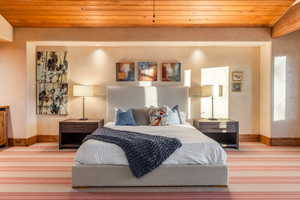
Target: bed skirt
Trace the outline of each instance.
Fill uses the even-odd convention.
[[[73,188],[80,187],[118,187],[141,186],[228,186],[228,168],[224,165],[163,165],[141,178],[137,178],[133,176],[128,166],[110,165],[77,165],[72,167],[72,184]]]

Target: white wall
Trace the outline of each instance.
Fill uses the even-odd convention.
[[[70,85],[74,84],[111,85],[120,84],[115,81],[115,63],[123,61],[157,61],[158,63],[167,62],[182,62],[182,71],[188,69],[192,69],[192,85],[200,85],[200,77],[201,67],[212,67],[229,66],[231,70],[237,70],[244,71],[243,93],[230,93],[230,97],[229,114],[230,118],[235,119],[240,121],[240,130],[242,134],[258,134],[258,130],[259,124],[258,120],[259,82],[258,76],[259,70],[259,47],[62,47],[56,49],[68,50],[69,74]],[[51,116],[38,116],[38,134],[58,134],[58,121],[67,118],[81,118],[81,98],[69,96],[69,114],[67,117]],[[87,116],[91,118],[100,118],[105,117],[105,98],[101,97],[94,97],[92,98],[87,98],[86,107]],[[200,118],[199,99],[193,99],[192,104],[192,118]],[[183,74],[182,81],[174,84],[183,85]],[[158,82],[153,85],[169,84]],[[45,47],[39,47],[38,49],[48,49]],[[121,85],[131,84],[122,82]],[[53,47],[47,47],[53,51]],[[132,84],[138,85],[138,81]]]
[[[293,33],[277,39],[272,40],[272,63],[274,67],[274,58],[277,56],[286,56],[286,108],[285,119],[277,121],[272,121],[272,137],[277,138],[300,138],[300,124],[299,122],[300,114],[300,56],[300,31],[298,31]]]
[[[4,17],[0,15],[0,41],[13,41],[13,27],[8,23]]]

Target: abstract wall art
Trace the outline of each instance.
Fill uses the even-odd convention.
[[[158,70],[157,63],[155,62],[138,62],[138,80],[141,81],[157,81],[157,74]]]
[[[134,81],[135,79],[135,66],[133,62],[128,62],[130,63],[116,63],[116,81]]]
[[[181,63],[163,63],[162,66],[162,81],[179,82],[180,82],[181,78]]]
[[[63,51],[59,52],[53,51],[38,51],[36,56],[37,78],[37,114],[54,115],[67,115],[68,113],[67,109],[68,97],[68,69],[67,52]]]

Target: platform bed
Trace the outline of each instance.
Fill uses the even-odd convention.
[[[133,176],[128,166],[114,165],[77,165],[72,168],[72,188],[93,187],[114,187],[147,186],[224,186],[224,187],[228,185],[228,167],[223,165],[216,166],[218,165],[163,165],[141,178],[137,178]]]
[[[82,144],[76,155],[75,162],[72,171],[72,185],[74,188],[79,187],[119,187],[142,186],[226,186],[228,183],[228,170],[226,164],[226,154],[223,150],[220,145],[200,132],[189,124],[183,124],[171,126],[116,126],[115,123],[109,123],[115,120],[115,108],[121,108],[125,109],[134,108],[143,108],[145,105],[145,88],[141,87],[116,87],[107,87],[107,106],[106,127],[119,130],[138,132],[155,135],[167,136],[179,139],[182,143],[182,147],[160,166],[141,178],[136,178],[129,169],[127,160],[124,156],[124,152],[114,144],[110,144],[100,141],[90,140]],[[157,87],[153,88],[157,96],[157,105],[166,105],[170,107],[175,105],[179,105],[180,109],[187,112],[187,103],[188,101],[187,88],[177,87]],[[151,87],[146,89],[151,91]],[[189,155],[185,155],[188,151]]]

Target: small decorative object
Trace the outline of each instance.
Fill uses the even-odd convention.
[[[180,82],[181,76],[181,63],[163,63],[162,66],[162,81],[171,81]]]
[[[241,71],[233,71],[232,74],[232,81],[242,81],[243,79],[243,72]]]
[[[138,62],[138,80],[141,81],[157,81],[157,63],[155,62]]]
[[[116,63],[116,81],[134,81],[135,79],[135,70],[134,63]]]
[[[39,51],[36,58],[37,76],[36,81],[37,79],[37,114],[58,115],[67,115],[68,90],[68,84],[67,79],[68,69],[67,52],[45,51]]]
[[[240,82],[233,82],[232,85],[232,92],[241,92],[242,90],[242,83]]]

